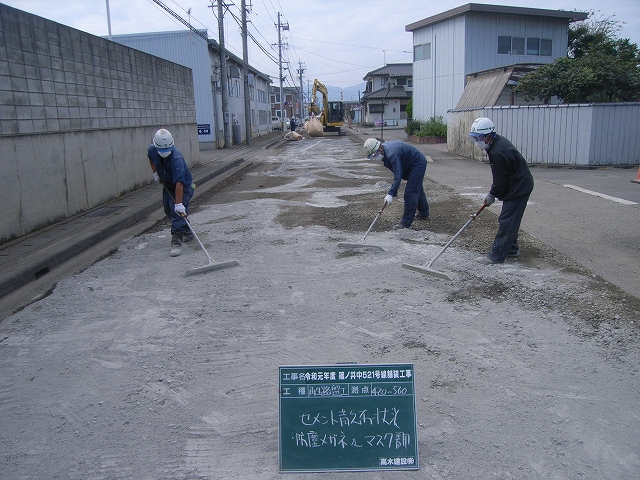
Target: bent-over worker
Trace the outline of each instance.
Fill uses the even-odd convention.
[[[406,180],[404,195],[404,213],[399,223],[392,228],[401,229],[410,227],[413,222],[414,218],[428,219],[430,214],[429,207],[423,185],[427,164],[425,156],[413,146],[401,141],[389,141],[384,143],[374,138],[369,138],[364,143],[364,149],[368,159],[381,160],[386,168],[393,172],[394,180],[384,200],[387,204],[391,204],[393,199],[396,195],[402,180]]]

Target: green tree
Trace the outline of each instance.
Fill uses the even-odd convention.
[[[637,45],[626,39],[615,38],[622,25],[610,17],[594,19],[591,11],[589,19],[569,28],[568,57],[559,59],[552,64],[543,66],[524,76],[515,88],[514,92],[528,101],[539,99],[547,104],[554,95],[565,103],[640,101],[640,52]]]
[[[410,99],[406,107],[406,112],[407,118],[411,119],[413,118],[412,113],[412,99]]]

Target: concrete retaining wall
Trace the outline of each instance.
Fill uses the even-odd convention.
[[[0,159],[0,188],[3,193],[3,207],[0,211],[0,244],[62,219],[92,208],[150,182],[152,178],[145,151],[158,127],[168,128],[174,136],[177,145],[191,166],[200,163],[191,68],[186,68],[130,48],[0,4]]]

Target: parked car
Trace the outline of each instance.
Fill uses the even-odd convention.
[[[271,120],[272,130],[277,131],[281,131],[282,129],[282,122],[279,116],[272,116]]]

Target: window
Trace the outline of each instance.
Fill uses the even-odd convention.
[[[387,82],[387,77],[381,77],[380,80],[380,86],[386,86]]]
[[[552,56],[552,40],[548,39],[541,39],[540,42],[540,56]]]
[[[409,79],[407,85],[408,87],[412,87],[413,86],[412,81],[412,79]]]
[[[405,78],[397,78],[395,83],[396,83],[397,86],[406,86],[407,84],[407,79]]]
[[[525,38],[521,37],[512,37],[512,45],[511,54],[514,55],[524,55],[525,53]]]
[[[425,43],[427,44],[415,45],[414,48],[414,61],[427,60],[431,59],[431,43]]]
[[[499,36],[498,39],[498,54],[510,54],[511,48],[511,37],[507,36]]]
[[[522,37],[498,36],[498,54],[522,55],[543,56],[552,56],[552,39],[542,39],[535,37],[527,37],[526,39]]]
[[[369,106],[369,113],[382,113],[383,111],[383,107],[381,103],[369,103],[368,108]]]
[[[526,54],[529,55],[539,55],[540,45],[540,39],[538,38],[532,37],[528,37],[526,43]]]

